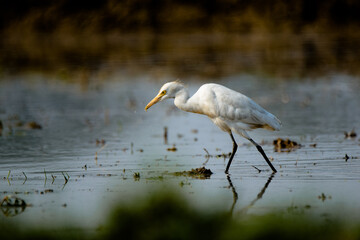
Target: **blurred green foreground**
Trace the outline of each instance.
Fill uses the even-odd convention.
[[[359,239],[360,235],[360,226],[347,226],[342,222],[323,221],[315,220],[301,214],[290,215],[283,213],[274,213],[261,216],[252,216],[239,219],[233,218],[229,212],[200,212],[189,206],[183,198],[176,194],[159,192],[145,199],[139,200],[131,205],[121,206],[117,207],[109,218],[106,224],[93,231],[86,231],[65,226],[60,226],[56,229],[24,229],[20,226],[10,225],[2,222],[0,228],[0,238],[3,239]]]

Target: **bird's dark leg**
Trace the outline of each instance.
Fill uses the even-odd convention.
[[[253,139],[250,138],[249,141],[253,143],[256,147],[257,149],[262,155],[272,170],[273,172],[277,172],[277,171],[271,163],[269,159],[268,158],[260,145],[256,143]]]
[[[230,131],[230,135],[233,142],[233,150],[232,152],[226,168],[225,173],[228,174],[228,171],[229,169],[234,156],[237,150],[237,146],[238,147],[236,142],[231,132]]]

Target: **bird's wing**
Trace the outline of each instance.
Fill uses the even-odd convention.
[[[275,116],[268,112],[250,98],[240,93],[222,86],[220,86],[213,89],[216,99],[214,102],[217,106],[216,108],[218,117],[221,117],[224,121],[240,122],[246,125],[248,129],[260,128],[264,128],[274,130],[278,130],[282,124],[280,122]]]

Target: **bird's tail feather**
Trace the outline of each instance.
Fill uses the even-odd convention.
[[[276,131],[280,130],[280,129],[282,125],[281,121],[278,118],[271,114],[269,114],[269,119],[270,117],[271,121],[268,121],[266,125],[267,126],[264,126],[265,129],[272,130],[276,130]]]

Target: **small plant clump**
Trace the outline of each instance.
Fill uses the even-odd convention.
[[[297,149],[301,147],[301,145],[296,142],[289,139],[283,139],[279,138],[275,140],[274,139],[273,143],[276,152],[288,152]]]
[[[135,181],[138,181],[140,178],[140,173],[139,172],[135,172],[133,175]]]
[[[349,132],[344,132],[345,138],[355,138],[357,136],[357,132],[356,134],[355,129],[351,129],[353,130]]]
[[[167,148],[167,151],[172,151],[173,152],[177,151],[177,148],[175,147],[175,143],[171,148]]]
[[[18,207],[25,206],[27,205],[25,201],[24,200],[13,195],[8,195],[4,197],[0,204],[0,206],[14,207]]]
[[[26,125],[26,128],[29,129],[42,129],[42,126],[34,121],[30,121],[32,122],[28,122]]]

